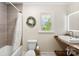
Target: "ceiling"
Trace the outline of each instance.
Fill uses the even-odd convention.
[[[24,2],[11,2],[14,4],[22,4]],[[10,2],[3,2],[6,4],[10,4]]]

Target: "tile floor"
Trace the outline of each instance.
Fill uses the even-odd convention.
[[[55,56],[57,55],[53,52],[41,52],[41,56]]]

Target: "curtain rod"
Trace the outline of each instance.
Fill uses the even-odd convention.
[[[17,11],[21,13],[21,9],[20,11],[12,2],[9,2]]]

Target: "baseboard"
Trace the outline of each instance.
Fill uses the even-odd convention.
[[[56,56],[55,52],[40,52],[40,54],[47,54],[49,56]]]

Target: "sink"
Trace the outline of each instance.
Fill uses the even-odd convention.
[[[68,36],[59,36],[60,39],[65,42],[72,43],[79,43],[79,38],[76,38]]]
[[[72,43],[79,43],[79,38],[73,38],[73,37],[69,39],[69,42]]]

